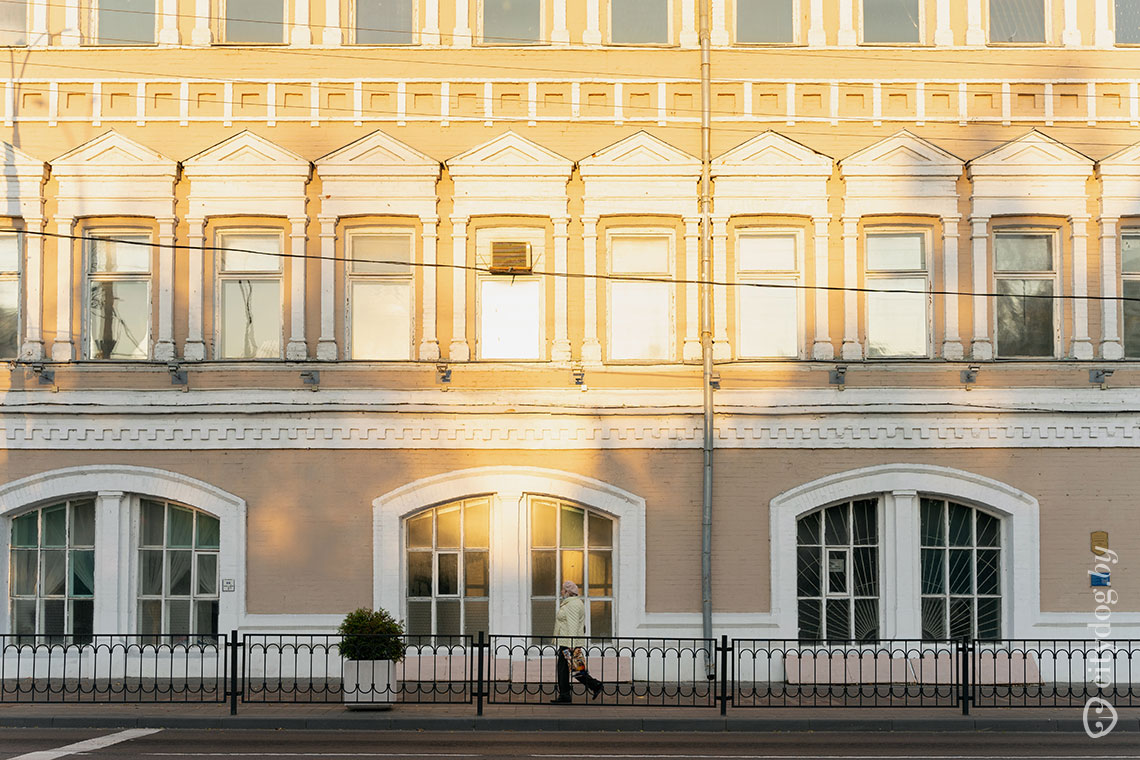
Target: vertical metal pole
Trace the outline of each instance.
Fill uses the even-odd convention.
[[[227,641],[230,656],[229,660],[230,668],[230,715],[237,715],[239,677],[238,676],[238,632],[235,628],[231,633],[231,637]]]
[[[968,639],[964,638],[958,643],[960,654],[960,700],[963,715],[969,715],[969,703],[971,698],[970,673],[970,660],[972,648]]]
[[[477,716],[483,716],[484,694],[484,635],[484,631],[479,631],[476,647],[477,657],[477,666],[476,698]]]
[[[712,640],[712,525],[714,432],[712,316],[711,215],[711,54],[709,8],[709,0],[700,0],[699,23],[701,90],[701,158],[700,205],[701,228],[700,243],[700,339],[702,356],[703,444],[703,468],[701,558],[701,585],[703,638]],[[705,662],[710,675],[714,666],[712,662]]]
[[[722,716],[726,715],[728,698],[728,677],[729,644],[727,635],[722,634],[720,645],[720,713]]]

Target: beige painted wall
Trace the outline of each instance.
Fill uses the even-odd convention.
[[[374,498],[423,477],[477,466],[512,465],[552,468],[589,476],[628,490],[646,499],[646,606],[648,612],[695,612],[699,610],[701,459],[700,451],[609,450],[605,451],[307,451],[237,450],[192,452],[84,452],[0,451],[0,477],[6,481],[67,465],[126,463],[166,469],[196,477],[245,499],[248,504],[248,608],[251,613],[337,613],[372,600],[371,503]],[[1139,610],[1140,542],[1134,527],[1136,453],[1121,449],[852,451],[835,450],[719,451],[716,456],[714,555],[714,607],[722,612],[755,612],[769,609],[767,503],[779,493],[825,475],[871,465],[898,462],[940,465],[975,472],[1028,492],[1040,501],[1042,610],[1079,612],[1088,609],[1089,532],[1106,529],[1121,561],[1112,574],[1124,610]]]

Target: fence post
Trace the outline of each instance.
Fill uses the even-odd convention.
[[[480,629],[478,636],[476,647],[477,671],[476,692],[475,690],[477,713],[480,718],[483,714],[484,696],[484,632]]]
[[[960,693],[959,698],[963,715],[969,715],[969,705],[972,698],[971,671],[970,662],[973,650],[972,641],[967,638],[963,638],[958,643],[960,655]]]
[[[238,650],[239,646],[238,639],[238,632],[235,628],[231,633],[231,636],[227,643],[230,651],[230,688],[229,692],[230,702],[230,715],[237,715],[239,677],[238,672]]]
[[[728,676],[729,644],[727,634],[722,634],[720,645],[720,671],[719,675],[720,685],[720,715],[725,716],[727,712],[728,694]]]

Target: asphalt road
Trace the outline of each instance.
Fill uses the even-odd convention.
[[[900,760],[1020,760],[1024,758],[1065,758],[1084,760],[1140,760],[1140,735],[1118,733],[1093,741],[1082,734],[980,733],[741,734],[721,733],[622,734],[610,733],[470,733],[327,731],[181,730],[134,729],[126,731],[63,729],[0,729],[0,760],[56,760],[60,758],[131,758],[148,759],[241,758],[248,760],[275,758],[344,758],[405,760],[439,758],[467,760],[528,758],[558,760],[858,760],[877,758]]]

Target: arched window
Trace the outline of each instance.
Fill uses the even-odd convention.
[[[922,637],[929,640],[966,638],[997,639],[1001,637],[1001,597],[1000,566],[1001,524],[998,518],[978,509],[942,499],[921,498]]]
[[[183,637],[212,637],[218,634],[219,600],[218,566],[220,539],[220,524],[217,518],[201,511],[169,502],[141,499],[139,515],[138,630],[143,634]]]
[[[879,636],[879,622],[878,499],[871,498],[841,503],[803,515],[797,522],[797,586],[799,638],[806,641],[876,641]]]
[[[25,513],[13,519],[11,525],[11,577],[10,581],[11,631],[18,635],[41,635],[51,642],[71,640],[77,643],[88,641],[93,631],[95,595],[95,508],[93,499],[83,498],[54,503]]]
[[[531,609],[532,635],[548,636],[552,633],[559,603],[559,591],[563,582],[568,580],[576,583],[587,606],[586,632],[589,636],[604,637],[613,635],[613,602],[615,594],[613,543],[614,521],[604,514],[572,503],[534,496],[530,501],[531,539]]]
[[[407,632],[411,635],[437,635],[441,636],[474,635],[488,631],[490,570],[489,497],[481,497],[427,509],[406,520]]]

